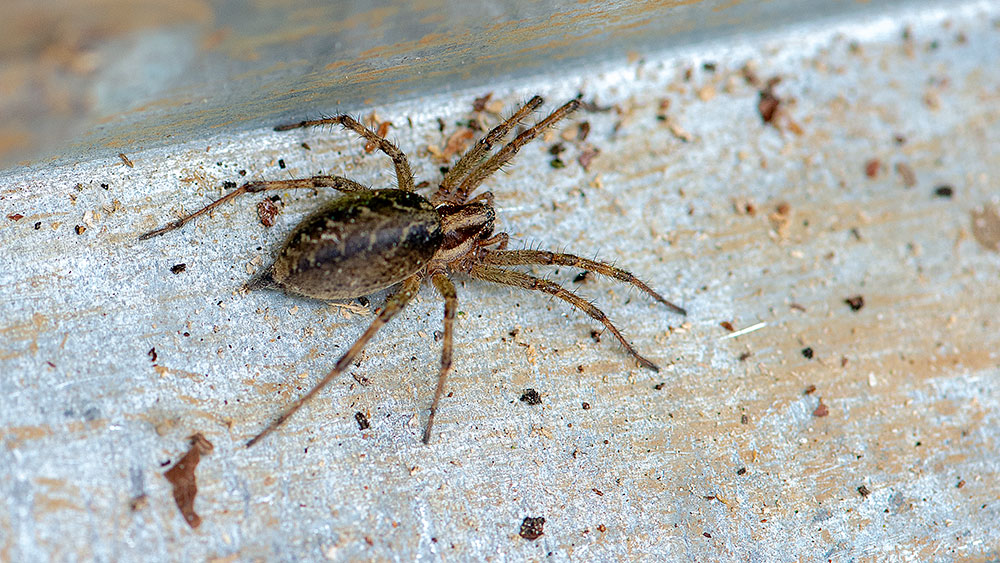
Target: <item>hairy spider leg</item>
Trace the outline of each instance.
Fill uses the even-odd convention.
[[[414,191],[414,185],[413,178],[406,155],[394,144],[362,124],[349,115],[340,115],[316,120],[307,120],[292,124],[274,127],[274,131],[284,131],[299,128],[326,125],[338,124],[358,134],[370,143],[374,144],[385,154],[391,158],[394,163],[398,189],[406,191]]]
[[[490,266],[475,265],[471,268],[470,275],[475,278],[499,284],[544,292],[567,302],[586,313],[592,318],[603,324],[632,356],[644,367],[654,370],[659,371],[658,366],[638,353],[602,311],[594,305],[570,291],[553,282],[516,271],[506,270]]]
[[[460,158],[458,162],[446,173],[432,199],[435,203],[448,201],[452,203],[461,204],[465,200],[453,200],[453,189],[456,183],[462,180],[470,170],[481,162],[493,148],[495,144],[503,140],[514,126],[521,122],[525,117],[543,103],[542,97],[535,95],[512,115],[494,128],[482,138]]]
[[[631,273],[608,264],[583,258],[572,254],[558,253],[545,250],[499,250],[485,250],[482,255],[482,263],[499,266],[534,265],[563,265],[582,269],[612,278],[632,285],[666,306],[676,313],[686,316],[686,310],[668,301]]]
[[[421,278],[419,274],[410,277],[403,281],[401,289],[387,300],[382,310],[363,334],[337,362],[332,370],[318,383],[311,390],[296,401],[281,415],[261,432],[247,442],[246,447],[250,447],[257,443],[277,428],[324,388],[336,377],[345,371],[378,330],[388,322],[411,301],[418,291],[421,283]]]
[[[457,295],[455,287],[451,280],[444,273],[437,273],[432,278],[432,282],[444,300],[443,343],[440,369],[436,388],[422,440],[424,444],[429,444],[435,416],[438,404],[443,392],[447,376],[450,370],[452,362],[453,338],[453,324],[457,306]]]
[[[567,116],[578,108],[580,104],[579,100],[574,99],[561,106],[530,128],[524,131],[485,161],[472,170],[455,191],[455,197],[460,201],[464,201],[468,194],[477,187],[488,177],[513,158],[522,146],[531,141],[547,128],[553,125]]]
[[[148,232],[140,236],[139,240],[146,240],[163,234],[179,228],[198,217],[212,211],[217,207],[243,194],[273,190],[329,187],[344,192],[364,191],[369,188],[352,180],[339,176],[319,175],[308,178],[300,179],[249,182],[209,204],[197,211],[162,227]]]

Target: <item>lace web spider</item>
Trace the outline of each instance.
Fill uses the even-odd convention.
[[[341,176],[321,175],[300,179],[249,182],[192,214],[140,236],[142,241],[171,231],[243,194],[286,189],[330,187],[346,193],[305,219],[292,232],[272,265],[247,285],[250,289],[271,288],[322,300],[357,298],[400,284],[362,336],[344,353],[325,377],[245,445],[252,446],[273,431],[349,367],[374,334],[410,302],[425,279],[429,279],[444,300],[443,347],[437,385],[422,440],[429,444],[434,419],[452,361],[453,327],[458,295],[449,274],[460,273],[485,281],[546,293],[567,302],[601,323],[643,367],[659,370],[654,363],[638,353],[600,309],[559,284],[505,267],[532,265],[558,265],[576,267],[632,285],[680,315],[686,314],[626,270],[578,256],[544,250],[507,250],[508,234],[494,231],[493,193],[485,192],[469,198],[482,182],[511,160],[521,147],[579,107],[578,100],[569,101],[492,153],[493,146],[503,141],[519,122],[543,103],[541,97],[535,96],[471,147],[446,174],[429,199],[417,194],[407,158],[395,145],[346,114],[277,127],[278,131],[336,123],[358,134],[393,160],[398,189],[371,189]]]

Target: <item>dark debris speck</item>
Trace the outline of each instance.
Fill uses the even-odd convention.
[[[537,405],[543,403],[540,395],[535,389],[531,388],[526,388],[523,392],[519,400],[529,405]]]
[[[536,540],[544,534],[543,530],[545,522],[545,517],[525,517],[520,526],[519,535],[523,538],[529,540]]]
[[[844,302],[849,306],[852,311],[857,311],[864,307],[865,303],[863,295],[855,295],[845,299]]]
[[[179,274],[185,271],[186,269],[186,263],[181,263],[173,265],[170,269],[171,273],[175,274]]]
[[[360,430],[364,431],[370,428],[370,424],[369,420],[365,414],[359,411],[360,412],[356,412],[354,416],[358,424]]]
[[[952,198],[954,194],[954,188],[949,185],[940,185],[935,188],[934,193],[935,196],[943,198]]]

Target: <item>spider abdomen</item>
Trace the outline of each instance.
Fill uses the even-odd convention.
[[[316,299],[344,299],[365,296],[391,286],[414,274],[427,263],[439,248],[443,240],[441,217],[427,199],[412,192],[390,189],[347,193],[307,218],[290,234],[269,272],[269,276],[275,285],[287,291]]]

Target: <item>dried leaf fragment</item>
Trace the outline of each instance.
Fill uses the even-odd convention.
[[[182,457],[180,461],[163,474],[173,487],[173,495],[176,503],[187,523],[193,528],[197,528],[201,522],[201,518],[194,512],[194,501],[197,494],[195,471],[202,455],[210,454],[214,447],[202,434],[198,433],[189,438],[191,446],[187,453]]]

